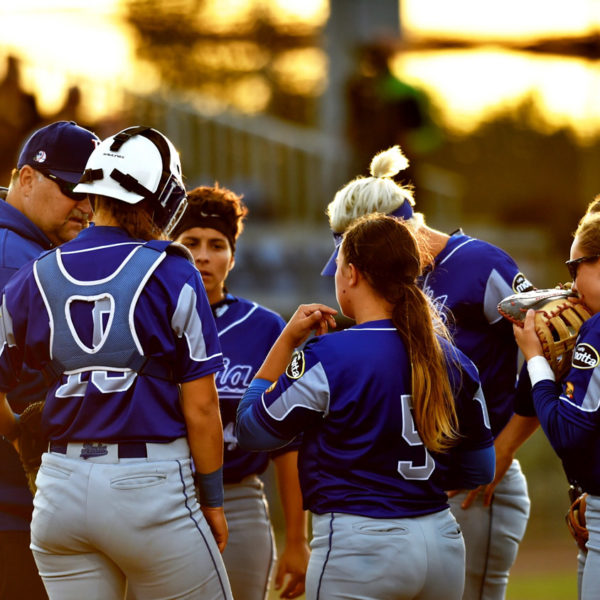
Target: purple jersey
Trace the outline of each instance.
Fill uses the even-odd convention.
[[[415,428],[411,410],[411,377],[409,360],[403,342],[390,319],[361,324],[342,331],[314,338],[307,343],[303,351],[295,354],[284,375],[251,406],[246,415],[266,432],[286,442],[304,431],[299,458],[299,471],[305,507],[315,513],[341,512],[377,518],[396,518],[421,515],[442,510],[447,507],[447,473],[461,452],[492,447],[492,439],[476,370],[470,360],[442,340],[445,353],[449,358],[449,375],[454,389],[461,437],[459,444],[448,453],[432,455],[423,444]],[[244,416],[240,413],[237,424],[243,429]]]
[[[512,258],[502,250],[488,243],[468,236],[459,231],[451,236],[445,247],[436,257],[432,268],[425,271],[421,281],[422,289],[432,300],[442,315],[446,315],[447,324],[452,334],[454,343],[477,365],[488,409],[493,435],[497,436],[513,414],[518,360],[518,348],[515,342],[511,324],[498,314],[497,305],[502,299],[512,294],[532,289],[530,282],[521,274]]]
[[[48,392],[44,413],[44,426],[50,440],[65,442],[99,440],[106,442],[128,441],[167,442],[186,435],[186,427],[180,404],[179,383],[191,381],[216,372],[222,368],[222,355],[213,319],[200,276],[192,264],[180,256],[164,253],[136,300],[130,315],[130,332],[144,355],[167,366],[172,374],[171,381],[128,369],[95,370],[79,369],[61,375]],[[15,386],[21,363],[42,371],[50,362],[50,350],[55,329],[35,272],[35,261],[22,268],[6,286],[2,309],[2,351],[0,355],[0,389],[6,391]],[[142,242],[131,238],[121,228],[96,226],[85,230],[74,240],[59,248],[62,273],[75,282],[100,282],[113,274]],[[72,298],[66,308],[69,327],[78,344],[90,357],[90,366],[108,331],[110,322],[110,298],[85,297],[85,286],[81,285],[83,298]]]
[[[283,319],[277,314],[253,302],[227,294],[226,298],[213,307],[213,311],[223,354],[224,370],[216,375],[216,384],[218,389],[224,433],[224,465],[223,470],[225,483],[237,483],[247,476],[264,472],[268,465],[269,454],[265,452],[248,452],[240,449],[234,434],[234,429],[237,407],[244,393],[264,359],[285,325]]]
[[[533,388],[533,395],[536,411],[543,429],[557,455],[561,458],[566,475],[570,482],[581,486],[583,490],[594,495],[600,495],[600,314],[595,314],[582,325],[573,355],[571,368],[561,385],[546,379],[536,383]]]

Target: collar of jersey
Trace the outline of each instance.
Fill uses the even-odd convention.
[[[365,322],[355,326],[351,329],[391,329],[389,328],[395,329],[392,319],[380,319],[382,320],[377,320]]]
[[[454,250],[456,246],[464,242],[470,236],[465,235],[463,231],[459,228],[451,233],[446,245],[434,258],[433,262],[425,267],[421,276],[419,279],[421,280],[446,258]]]
[[[226,293],[225,297],[217,302],[211,305],[211,309],[214,315],[217,310],[218,309],[224,306],[227,306],[233,303],[238,301],[236,297],[229,293]]]
[[[63,252],[76,251],[82,248],[88,248],[91,246],[107,246],[125,244],[137,245],[146,243],[144,240],[133,238],[122,228],[113,226],[93,226],[85,229],[80,232],[77,237],[63,245]]]
[[[86,240],[90,238],[104,236],[109,236],[112,238],[116,238],[125,240],[138,241],[131,237],[123,228],[116,226],[100,226],[91,224],[90,226],[82,230],[73,241],[81,239]]]

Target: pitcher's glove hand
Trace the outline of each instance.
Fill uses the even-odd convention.
[[[588,539],[588,531],[586,527],[585,512],[587,493],[583,493],[577,497],[571,505],[565,516],[567,526],[578,546],[584,553],[587,553],[586,543]]]
[[[36,490],[35,481],[38,470],[41,464],[41,456],[48,448],[48,439],[42,434],[42,413],[44,406],[44,401],[39,401],[28,405],[24,411],[19,415],[19,433],[17,441],[20,459],[26,474],[27,479],[30,490],[35,495]]]
[[[501,315],[513,323],[523,327],[523,322],[528,309],[535,309],[535,328],[543,350],[544,356],[548,361],[558,381],[567,373],[571,365],[572,354],[581,325],[591,316],[591,312],[579,299],[577,294],[568,289],[553,288],[537,290],[512,295],[502,300],[498,305],[498,310]]]

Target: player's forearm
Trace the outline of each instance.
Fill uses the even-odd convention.
[[[297,460],[298,454],[297,450],[277,456],[274,460],[277,476],[278,489],[285,520],[286,542],[291,543],[300,541],[303,542],[307,540],[307,513],[303,508],[303,503],[298,474]]]
[[[6,394],[0,394],[0,434],[10,439],[14,439],[17,435],[18,431],[18,422],[17,418],[11,409],[6,398]]]
[[[560,388],[558,384],[548,380],[537,382],[533,388],[534,402],[541,426],[555,452],[562,458],[568,453],[572,454],[574,450],[579,449],[585,451],[597,436],[597,430],[593,420],[587,420],[584,412],[577,407],[566,402],[561,402],[559,398]]]
[[[267,431],[264,425],[259,422],[254,414],[253,405],[257,402],[259,402],[262,395],[271,384],[269,380],[255,377],[246,390],[242,399],[238,405],[236,418],[235,433],[236,437],[241,448],[248,451],[256,451],[271,450],[279,448],[290,442],[292,438],[287,439],[274,435],[272,431]]]
[[[223,461],[223,433],[218,400],[218,396],[214,383],[214,379],[210,375],[210,379],[204,378],[182,384],[182,408],[187,428],[190,447],[196,470],[200,474],[212,473],[222,467]]]
[[[274,381],[283,374],[291,359],[294,350],[306,341],[313,331],[316,335],[323,335],[331,328],[335,328],[336,324],[333,316],[338,311],[323,304],[315,303],[313,304],[300,305],[283,330],[273,346],[255,377]]]
[[[514,414],[507,424],[497,437],[495,441],[496,454],[508,454],[514,456],[516,452],[520,447],[537,429],[540,423],[538,417],[530,417]]]
[[[494,445],[488,447],[476,450],[463,451],[463,452],[450,450],[453,454],[449,469],[439,480],[439,484],[446,490],[471,489],[481,485],[485,485],[491,482],[494,476],[495,464],[495,454]]]
[[[254,378],[266,379],[272,382],[277,380],[284,372],[288,365],[295,350],[294,341],[284,330],[280,335],[272,347],[264,361]]]

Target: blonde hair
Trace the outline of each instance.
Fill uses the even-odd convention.
[[[592,201],[587,207],[585,216],[592,214],[599,213],[600,211],[600,195],[596,195]]]
[[[388,214],[399,208],[404,202],[408,202],[411,206],[415,205],[412,185],[400,185],[391,178],[409,166],[409,161],[397,145],[375,155],[370,164],[371,177],[360,176],[350,182],[337,192],[333,200],[328,206],[326,212],[328,216],[331,229],[335,232],[342,233],[360,216],[378,212]]]
[[[340,252],[347,263],[352,263],[361,273],[370,285],[380,296],[393,305],[392,320],[405,345],[412,366],[412,406],[416,428],[425,446],[433,452],[445,452],[458,440],[458,421],[447,369],[447,360],[442,348],[439,337],[449,338],[448,332],[427,297],[418,286],[416,282],[422,267],[418,245],[410,226],[402,220],[379,214],[371,214],[358,219],[345,233]]]

